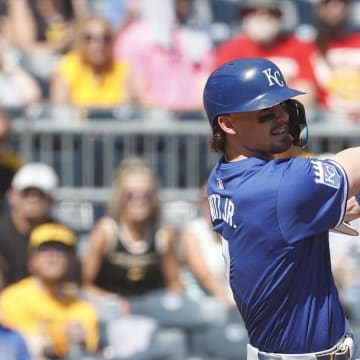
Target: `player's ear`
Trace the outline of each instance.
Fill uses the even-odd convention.
[[[235,134],[235,130],[233,126],[233,120],[230,114],[222,114],[224,115],[219,115],[217,119],[219,127],[226,133],[231,134]]]

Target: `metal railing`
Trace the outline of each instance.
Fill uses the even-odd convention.
[[[16,151],[27,161],[42,161],[54,166],[60,177],[60,197],[87,199],[100,202],[109,199],[109,191],[115,169],[123,159],[132,156],[142,156],[160,177],[164,199],[193,199],[201,180],[218,159],[218,154],[213,153],[209,147],[210,129],[206,119],[194,119],[180,120],[168,113],[150,112],[141,117],[131,116],[128,120],[120,119],[86,119],[77,118],[65,113],[60,117],[37,119],[33,117],[21,117],[15,120],[13,128]],[[309,139],[308,150],[316,154],[338,151],[347,147],[360,144],[360,125],[335,123],[320,121],[309,123]]]

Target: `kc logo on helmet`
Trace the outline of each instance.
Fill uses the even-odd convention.
[[[280,86],[283,87],[285,84],[283,80],[281,72],[278,70],[276,70],[272,72],[272,68],[269,68],[262,71],[266,76],[269,84],[269,86],[271,86],[275,85],[275,83]]]

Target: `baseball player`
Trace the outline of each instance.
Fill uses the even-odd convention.
[[[247,350],[248,360],[301,359],[341,360],[354,358],[355,348],[353,338],[342,309],[332,275],[329,251],[328,231],[341,224],[346,217],[347,200],[360,191],[360,147],[350,148],[336,154],[332,159],[302,158],[275,159],[274,155],[285,151],[293,144],[304,147],[307,137],[307,128],[304,108],[300,102],[291,98],[304,93],[287,87],[280,69],[273,62],[260,58],[243,58],[226,63],[215,70],[209,77],[204,90],[204,105],[213,133],[211,147],[223,155],[212,171],[208,183],[208,196],[214,230],[221,236],[225,261],[234,298],[247,328],[249,339]],[[358,202],[352,209],[351,218],[360,215]]]

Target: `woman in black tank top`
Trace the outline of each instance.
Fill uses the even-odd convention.
[[[113,186],[113,193],[109,203],[107,215],[98,221],[90,235],[88,247],[83,259],[83,278],[84,286],[88,293],[99,295],[115,294],[123,298],[143,295],[158,289],[168,289],[181,292],[182,288],[178,273],[178,263],[174,247],[175,233],[172,229],[162,225],[160,219],[160,205],[157,180],[151,170],[140,159],[128,159],[119,168]]]

